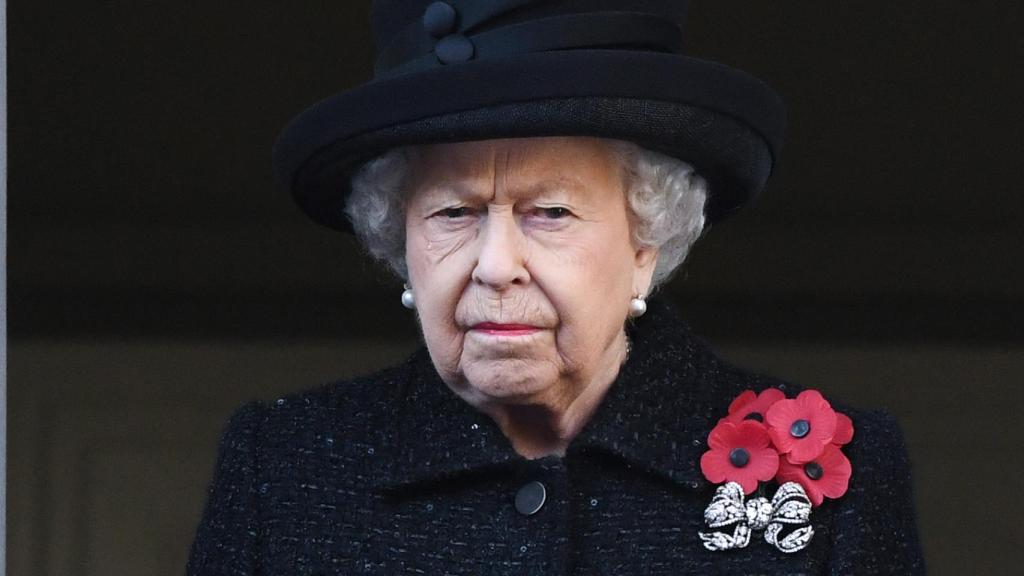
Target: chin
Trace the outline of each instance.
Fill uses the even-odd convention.
[[[520,361],[480,362],[466,367],[463,372],[469,388],[475,393],[492,400],[498,400],[504,403],[527,403],[553,386],[557,381],[557,374],[548,366],[538,366]]]

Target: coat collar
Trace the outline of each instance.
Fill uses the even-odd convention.
[[[598,451],[618,457],[625,462],[688,487],[697,489],[704,482],[698,466],[708,433],[743,387],[741,379],[725,377],[730,371],[674,312],[667,302],[656,298],[650,300],[647,313],[626,328],[631,342],[631,353],[593,416],[569,446],[566,458]],[[375,483],[389,489],[499,468],[511,462],[526,460],[515,452],[495,422],[453,393],[439,376],[423,346],[406,361],[404,383],[394,387],[397,409],[376,432],[383,450],[377,454]]]

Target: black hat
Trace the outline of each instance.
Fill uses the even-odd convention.
[[[312,219],[335,229],[352,230],[343,209],[354,171],[368,160],[395,146],[509,137],[569,135],[594,136],[627,140],[691,163],[709,183],[708,219],[715,221],[739,209],[765,186],[781,144],[785,116],[780,97],[766,84],[739,70],[681,54],[681,27],[688,2],[674,0],[374,0],[371,20],[378,53],[374,80],[316,103],[289,122],[273,147],[275,177]]]

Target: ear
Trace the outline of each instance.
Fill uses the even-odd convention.
[[[643,247],[636,250],[634,261],[635,266],[633,283],[634,293],[646,296],[649,292],[658,258],[658,249],[653,247]]]

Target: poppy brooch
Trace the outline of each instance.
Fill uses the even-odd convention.
[[[751,390],[745,391],[730,404],[727,417],[721,418],[708,437],[709,450],[701,457],[701,470],[710,483],[721,484],[704,513],[705,521],[712,532],[699,532],[705,548],[714,551],[742,548],[748,545],[753,532],[763,530],[765,540],[782,552],[790,553],[805,549],[814,534],[810,521],[811,508],[822,504],[824,498],[835,499],[846,493],[851,473],[851,464],[840,448],[852,440],[854,431],[849,417],[834,410],[817,390],[805,390],[793,399],[787,399],[782,391],[776,388],[768,388],[758,394]],[[774,480],[780,485],[771,498],[766,497],[762,483]],[[757,497],[745,498],[757,491]]]

